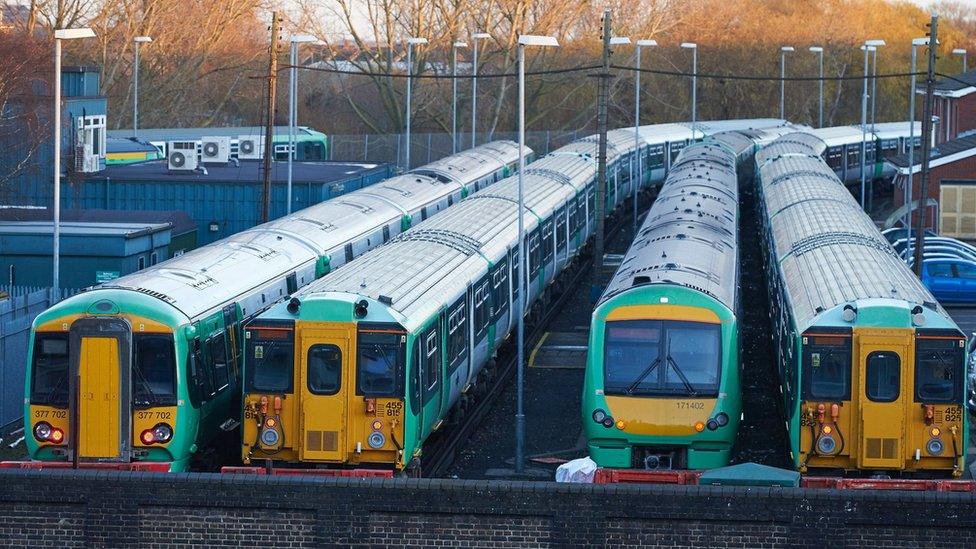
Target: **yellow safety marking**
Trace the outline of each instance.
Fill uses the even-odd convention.
[[[91,458],[110,458],[119,457],[119,410],[120,372],[118,342],[117,338],[85,337],[81,343],[80,358],[79,416],[78,451],[80,457]]]
[[[56,318],[48,321],[38,326],[36,332],[63,332],[68,331],[73,323],[79,319],[94,316],[108,316],[127,319],[132,327],[132,333],[173,333],[173,328],[157,321],[136,315],[126,314],[103,315],[73,314]]]
[[[661,319],[666,320],[681,320],[720,324],[720,319],[715,312],[705,308],[682,305],[663,305],[633,305],[617,307],[608,313],[606,321],[625,320]]]
[[[535,367],[535,362],[536,356],[538,352],[550,334],[550,332],[545,332],[533,349],[530,355],[528,363],[528,367]]]
[[[624,421],[624,432],[641,435],[666,436],[686,436],[698,434],[694,425],[699,421],[707,422],[716,405],[717,399],[679,398],[657,398],[606,396],[608,412],[616,421]]]

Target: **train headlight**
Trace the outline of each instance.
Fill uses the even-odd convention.
[[[821,436],[817,442],[817,449],[818,453],[825,455],[830,455],[836,450],[837,444],[835,440],[832,436]]]
[[[714,418],[719,427],[725,427],[729,422],[729,416],[725,412],[721,412]]]
[[[369,446],[374,449],[378,449],[383,447],[385,443],[385,436],[380,432],[374,432],[369,435],[367,441]]]
[[[941,454],[944,450],[944,445],[941,440],[933,438],[929,440],[926,446],[926,450],[930,455],[937,456]]]
[[[600,423],[602,424],[604,420],[607,416],[606,412],[601,409],[595,409],[592,414],[592,418],[596,423]]]
[[[53,430],[50,424],[42,421],[36,424],[33,430],[33,434],[38,441],[44,442],[48,441],[48,440],[51,435]]]
[[[707,426],[708,430],[713,431],[717,430],[719,426],[717,421],[714,419],[709,419],[706,423],[706,428]]]
[[[173,435],[173,429],[167,424],[161,423],[153,427],[152,431],[154,442],[163,443],[170,441]]]
[[[266,446],[276,446],[280,439],[280,436],[276,430],[270,429],[264,429],[261,434],[261,442]]]

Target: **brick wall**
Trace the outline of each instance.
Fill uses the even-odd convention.
[[[940,144],[948,140],[955,139],[962,133],[976,129],[976,92],[959,98],[935,97],[933,105],[933,114],[939,117],[940,122],[935,128],[936,144]],[[924,95],[918,95],[917,101],[924,101]]]
[[[945,180],[976,179],[976,155],[970,157],[931,168],[929,182],[927,189],[927,196],[939,202],[940,198],[941,182]],[[921,191],[920,184],[920,174],[916,173],[913,177],[912,190],[913,200],[919,200]],[[931,208],[926,211],[926,227],[938,229],[938,224],[934,221],[935,213]],[[895,189],[893,199],[894,207],[900,207],[904,202],[904,195],[902,189]],[[918,215],[916,211],[913,217],[913,225],[918,222]]]
[[[2,470],[0,479],[0,538],[5,546],[132,546],[163,547],[192,544],[216,546],[405,546],[428,545],[490,547],[639,546],[698,547],[703,546],[754,547],[871,545],[875,546],[976,547],[976,494],[806,490],[694,486],[576,485],[490,481],[250,477],[197,474],[142,474],[138,473]]]

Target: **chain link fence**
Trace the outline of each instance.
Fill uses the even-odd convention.
[[[330,160],[393,164],[406,169],[407,159],[405,134],[358,134],[354,135],[330,134]],[[453,153],[451,133],[412,133],[409,162],[412,169],[440,159]],[[526,145],[534,151],[539,157],[561,147],[586,134],[576,130],[570,131],[543,131],[526,133]],[[492,133],[477,133],[475,141],[478,145],[499,140],[517,141],[517,132],[494,132]],[[457,137],[456,150],[461,151],[472,147],[472,133],[459,133]]]

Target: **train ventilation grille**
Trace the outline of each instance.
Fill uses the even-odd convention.
[[[894,438],[868,438],[866,441],[866,457],[872,459],[893,459],[897,457],[898,453],[898,439]]]
[[[307,431],[306,442],[306,451],[336,451],[338,448],[338,433],[335,431]]]

